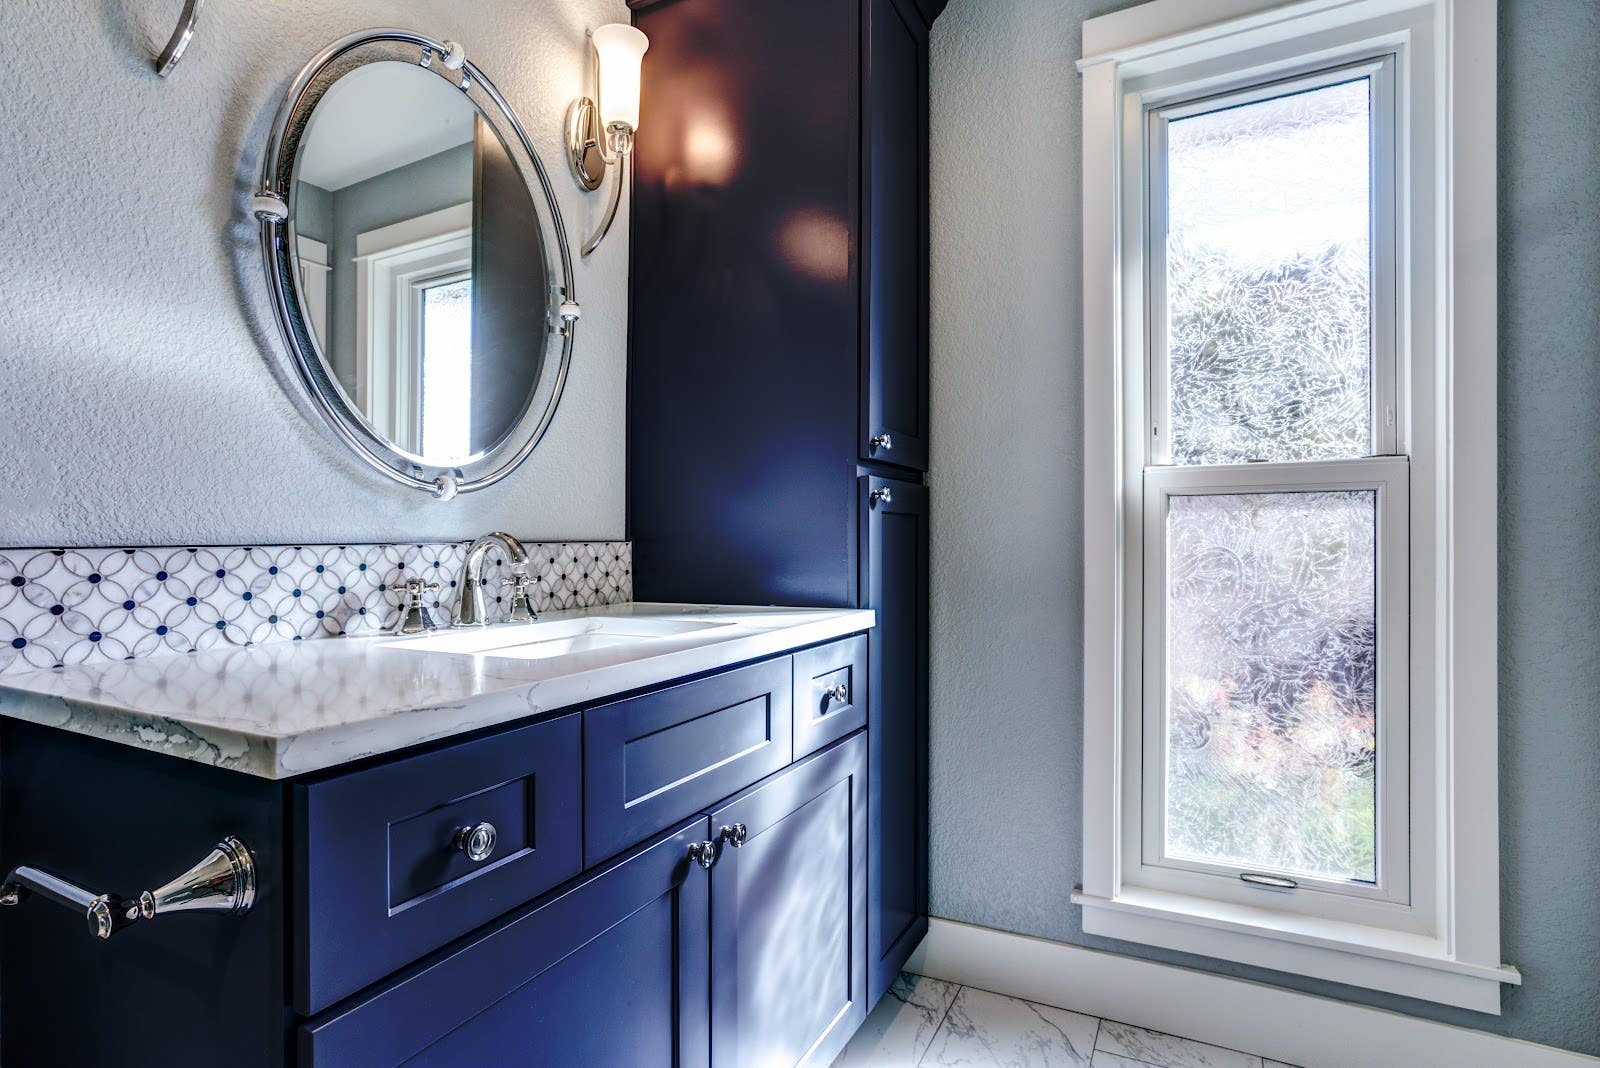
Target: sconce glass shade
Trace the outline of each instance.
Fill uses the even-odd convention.
[[[601,26],[594,30],[592,38],[597,57],[599,107],[602,125],[607,128],[620,124],[632,131],[637,129],[640,116],[640,85],[642,58],[649,45],[647,35],[631,25],[615,23]]]

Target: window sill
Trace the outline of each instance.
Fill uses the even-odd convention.
[[[1115,898],[1101,898],[1075,890],[1071,901],[1082,906],[1084,933],[1200,955],[1498,1015],[1501,984],[1520,985],[1520,973],[1509,965],[1466,962],[1449,955],[1439,941],[1423,936],[1126,886]]]

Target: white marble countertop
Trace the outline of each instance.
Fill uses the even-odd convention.
[[[271,779],[285,778],[741,663],[870,629],[875,615],[867,610],[738,607],[631,603],[543,614],[541,623],[588,617],[709,622],[720,625],[650,640],[626,650],[602,648],[537,659],[407,648],[399,637],[345,638],[157,655],[135,660],[0,675],[0,714]],[[509,642],[518,639],[504,623]],[[438,631],[441,638],[465,632]]]

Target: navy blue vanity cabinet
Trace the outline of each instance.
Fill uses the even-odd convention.
[[[652,40],[643,64],[643,132],[635,145],[630,286],[629,513],[636,593],[643,599],[872,607],[881,615],[869,649],[872,774],[872,846],[870,991],[876,998],[926,930],[927,519],[923,475],[928,466],[928,34],[944,0],[629,0],[637,24]],[[844,721],[817,714],[796,676],[796,755],[843,736]],[[896,502],[879,513],[868,509],[865,477],[890,480]]]
[[[0,879],[15,865],[28,864],[99,893],[132,894],[162,885],[198,861],[227,835],[246,841],[257,863],[258,887],[254,905],[245,915],[178,915],[136,924],[104,941],[91,936],[83,914],[34,897],[13,908],[0,908],[0,1062],[7,1068],[36,1068],[233,1063],[272,1068],[293,1064],[282,949],[287,929],[285,811],[279,783],[7,718],[0,723]]]
[[[675,1066],[705,1068],[710,1060],[708,872],[689,858],[690,847],[708,837],[707,819],[699,816],[529,908],[497,922],[465,943],[429,958],[378,993],[356,999],[305,1025],[298,1036],[301,1068],[386,1068],[393,1065],[442,1066]]]
[[[927,931],[928,871],[928,737],[927,692],[928,624],[928,491],[923,485],[866,474],[859,479],[862,521],[864,606],[877,611],[877,625],[870,635],[870,725],[871,840],[869,937],[872,1000],[882,996]]]
[[[580,716],[575,713],[354,771],[337,771],[301,781],[292,788],[295,876],[294,1003],[298,1012],[313,1014],[582,871],[581,749]],[[484,824],[496,829],[489,856],[471,859],[456,840],[458,831]]]
[[[641,130],[634,152],[628,391],[628,505],[636,597],[648,601],[855,606],[853,496],[848,487],[858,452],[858,290],[853,250],[858,204],[856,89],[857,0],[781,3],[746,0],[675,0],[636,11],[636,23],[652,41],[644,61]]]
[[[928,26],[910,0],[861,0],[864,18],[863,137],[862,169],[866,176],[863,203],[862,258],[864,269],[861,459],[926,471],[928,464],[928,358],[929,334],[928,209]]]
[[[859,733],[769,778],[710,813],[710,827],[722,846],[711,872],[712,1067],[829,1065],[864,1018],[867,1010],[866,881],[866,738]]]
[[[593,865],[670,823],[683,818],[789,764],[792,758],[791,661],[786,655],[590,709],[583,712],[585,821],[584,850],[586,865]]]
[[[868,639],[866,635],[857,635],[850,638],[798,652],[793,655],[794,754],[797,759],[820,749],[866,725],[868,697]]]

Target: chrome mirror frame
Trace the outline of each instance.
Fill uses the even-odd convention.
[[[249,201],[249,210],[259,221],[261,247],[274,314],[301,383],[334,435],[374,469],[403,486],[428,491],[441,500],[490,486],[506,477],[530,455],[548,429],[567,381],[579,313],[566,233],[552,185],[522,124],[490,80],[466,58],[461,45],[401,29],[381,28],[359,32],[336,41],[313,57],[292,82],[277,113],[263,158],[260,189]],[[459,464],[447,467],[428,466],[375,431],[333,377],[304,315],[290,239],[290,189],[299,145],[316,104],[339,78],[362,65],[386,61],[413,62],[442,76],[463,93],[502,141],[526,183],[546,241],[546,275],[551,281],[547,315],[548,328],[561,337],[558,365],[549,367],[555,344],[547,338],[544,354],[546,364],[519,420],[501,440]]]

